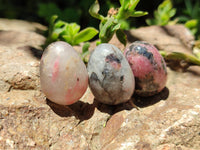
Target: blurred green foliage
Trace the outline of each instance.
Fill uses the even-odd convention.
[[[54,3],[50,2],[46,3],[44,3],[43,2],[38,4],[38,9],[37,13],[40,17],[44,18],[46,22],[50,22],[49,21],[51,17],[52,16],[56,14],[57,15],[63,20],[67,20],[69,22],[75,22],[79,23],[81,14],[81,10],[80,9],[70,8],[66,8],[62,10]]]
[[[108,12],[107,16],[104,16],[99,13],[100,7],[98,0],[96,0],[91,6],[89,10],[90,15],[97,19],[101,21],[99,25],[99,37],[100,41],[97,44],[109,42],[115,33],[116,33],[118,40],[125,45],[126,45],[126,36],[124,32],[123,33],[124,26],[122,26],[120,25],[124,23],[123,22],[130,17],[140,17],[148,14],[147,12],[141,11],[136,11],[135,9],[140,0],[120,0],[120,7],[116,9],[110,9]]]
[[[28,1],[20,0],[0,0],[0,17],[6,18],[17,19],[22,19],[30,21],[34,21],[39,22],[47,26],[52,15],[58,15],[61,20],[68,22],[75,22],[82,25],[80,27],[84,27],[92,25],[97,26],[98,23],[89,15],[88,10],[90,6],[93,2],[93,0],[41,0],[26,0]]]
[[[163,26],[169,24],[171,20],[171,18],[176,14],[176,10],[174,7],[173,9],[173,5],[171,0],[165,0],[158,6],[157,10],[154,11],[154,18],[152,19],[146,19],[147,24],[150,25],[159,25]]]
[[[50,18],[50,23],[48,31],[48,35],[44,47],[48,45],[53,42],[58,41],[63,41],[67,42],[72,45],[78,45],[79,43],[91,40],[94,36],[98,34],[98,30],[92,27],[88,27],[80,31],[80,27],[78,24],[74,23],[68,23],[64,21],[60,20],[58,20],[58,16],[54,15]]]
[[[181,9],[181,11],[178,15],[179,23],[184,23],[186,27],[190,29],[192,33],[196,36],[197,39],[200,39],[200,1],[194,0],[183,0],[184,2],[184,9]]]
[[[0,0],[0,17],[4,18],[17,19],[21,19],[31,21],[39,22],[45,25],[49,25],[49,19],[50,19],[52,15],[58,15],[61,20],[71,23],[71,22],[75,22],[81,26],[81,28],[84,28],[90,26],[97,28],[99,27],[99,25],[100,21],[97,20],[91,16],[90,15],[88,11],[90,7],[94,2],[96,0],[26,0],[28,1],[20,0]],[[146,11],[150,13],[163,1],[161,0],[141,0],[137,7],[138,10]],[[116,8],[120,7],[120,3],[119,0],[101,0],[99,1],[101,9],[101,10],[98,12],[104,16],[107,15],[108,10],[113,7]],[[146,25],[145,20],[143,17],[138,19],[133,18],[124,20],[121,20],[121,26],[123,29],[127,29],[127,30],[134,27],[138,27],[142,25]]]
[[[81,29],[85,28],[89,26],[94,27],[98,29],[100,21],[95,19],[89,14],[88,10],[95,0],[26,0],[0,0],[0,18],[23,19],[25,20],[39,22],[45,25],[49,25],[49,20],[52,15],[58,15],[60,19],[69,23],[75,22],[80,25]],[[164,0],[141,0],[136,9],[142,11],[146,11],[149,13],[147,16],[136,18],[132,18],[121,20],[121,28],[127,30],[131,28],[135,28],[147,25],[146,20],[148,19],[150,20],[148,24],[157,24],[161,25],[177,19],[179,23],[185,24],[185,26],[189,28],[194,35],[198,38],[200,34],[200,0],[171,0],[173,8],[172,6],[159,7]],[[120,0],[99,0],[100,5],[101,9],[99,13],[106,17],[108,11],[111,7],[118,8],[120,7]],[[167,14],[168,12],[168,18],[162,13]],[[176,8],[176,13],[174,16],[175,10]]]
[[[180,23],[185,25],[191,32],[196,38],[196,39],[200,39],[200,1],[192,0],[164,0],[163,2],[159,4],[158,8],[154,11],[154,15],[152,18],[148,18],[146,19],[146,23],[149,25],[159,25],[163,26],[164,25]]]

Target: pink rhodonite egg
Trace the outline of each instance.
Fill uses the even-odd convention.
[[[125,49],[124,54],[130,65],[133,73],[135,77],[135,82],[136,86],[135,89],[135,93],[141,96],[151,96],[158,93],[165,87],[167,79],[167,73],[165,61],[156,48],[152,45],[146,42],[142,41],[136,41],[131,44]]]
[[[49,45],[45,50],[42,56],[40,64],[40,74],[41,88],[44,93],[48,99],[58,104],[65,105],[69,105],[74,103],[80,99],[82,97],[86,90],[88,86],[88,75],[87,70],[85,65],[78,54],[73,48],[72,46],[65,42],[59,41],[60,42],[55,42]]]

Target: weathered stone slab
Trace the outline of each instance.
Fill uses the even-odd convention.
[[[170,25],[162,27],[160,26],[153,26],[143,27],[136,29],[132,30],[129,32],[127,32],[129,42],[132,42],[136,40],[142,40],[147,41],[152,44],[156,46],[159,50],[176,51],[188,53],[191,53],[194,42],[194,38],[191,34],[188,29],[187,29],[182,25]]]
[[[166,87],[161,93],[155,96],[147,98],[142,98],[134,95],[133,100],[135,104],[139,107],[139,110],[132,108],[128,102],[117,106],[110,106],[102,104],[96,101],[89,89],[87,91],[80,101],[70,106],[63,106],[55,104],[46,99],[40,90],[39,77],[39,62],[42,52],[40,45],[44,43],[45,38],[41,35],[35,32],[35,27],[32,23],[24,22],[28,27],[21,28],[21,21],[13,20],[9,20],[9,24],[1,22],[0,25],[2,31],[0,33],[0,149],[50,149],[55,150],[60,149],[79,150],[84,150],[88,149],[95,150],[120,150],[124,149],[129,150],[168,150],[173,149],[192,150],[196,150],[200,149],[200,67],[190,67],[187,71],[182,73],[173,71],[168,67],[168,79]],[[155,45],[161,49],[191,53],[190,45],[187,47],[188,42],[183,43],[183,40],[192,41],[190,35],[183,34],[173,29],[177,27],[170,26],[174,31],[167,31],[162,28],[153,26],[154,27],[146,27],[137,29],[130,32],[129,43],[136,39],[145,40]],[[114,37],[111,42],[112,43],[123,49],[123,45]],[[92,43],[91,51],[95,47],[95,43]],[[80,50],[81,47],[75,47]],[[156,35],[160,35],[159,39]]]

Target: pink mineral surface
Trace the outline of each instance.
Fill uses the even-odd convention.
[[[69,105],[76,102],[77,101],[82,97],[86,90],[88,86],[88,75],[87,70],[85,65],[82,61],[77,52],[74,50],[72,46],[67,43],[63,42],[57,42],[50,44],[45,50],[42,57],[40,65],[40,74],[41,88],[44,93],[48,99],[58,104],[65,105]]]

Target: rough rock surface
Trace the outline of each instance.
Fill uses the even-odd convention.
[[[200,67],[191,67],[185,72],[181,73],[173,71],[168,67],[168,79],[166,88],[159,94],[155,96],[146,98],[142,98],[134,96],[133,101],[139,108],[139,110],[132,108],[128,102],[124,104],[113,106],[105,105],[100,103],[95,100],[89,89],[87,91],[80,101],[70,106],[63,106],[55,104],[46,99],[40,90],[39,79],[39,62],[42,52],[39,46],[44,42],[45,38],[37,33],[33,24],[25,22],[26,28],[22,29],[23,23],[18,24],[15,20],[6,20],[5,25],[1,19],[0,27],[4,26],[0,32],[0,149],[39,149],[43,150],[47,149],[58,150],[56,149],[79,150],[161,150],[169,150],[173,149],[182,150],[196,150],[200,149]],[[173,34],[160,33],[161,27],[153,27],[140,28],[129,33],[136,36],[130,40],[136,39],[141,36],[140,40],[146,40],[164,49],[175,50],[190,52],[190,48],[186,48],[179,38]],[[149,32],[153,29],[157,28],[153,33],[153,37],[160,37],[156,40],[151,39],[148,35],[141,34]],[[111,40],[120,47],[116,39]],[[187,36],[179,33],[175,35]],[[6,28],[8,21],[10,25]]]
[[[21,89],[25,90],[30,89],[39,89],[39,77],[38,72],[39,60],[41,56],[42,52],[40,46],[45,41],[45,37],[35,32],[37,31],[41,31],[45,29],[45,27],[39,24],[35,23],[31,23],[19,20],[15,20],[1,19],[0,22],[0,79],[0,91],[9,91],[12,89]]]
[[[162,27],[158,26],[142,27],[140,28],[135,30],[131,30],[131,31],[127,33],[129,42],[132,42],[136,40],[142,40],[147,41],[154,45],[160,50],[174,51],[178,51],[187,53],[191,53],[192,48],[194,43],[194,38],[191,34],[188,29],[187,29],[182,25],[169,25],[167,26]]]

